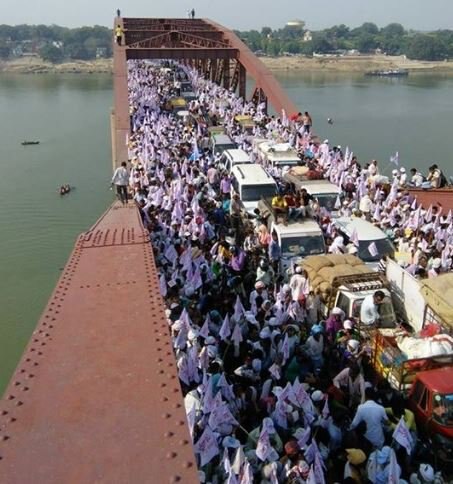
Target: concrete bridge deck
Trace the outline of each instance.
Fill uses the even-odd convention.
[[[151,248],[137,211],[133,206],[124,208],[116,201],[89,231],[81,235],[53,293],[0,404],[0,482],[9,484],[134,483],[169,482],[198,482],[196,468],[172,349]]]

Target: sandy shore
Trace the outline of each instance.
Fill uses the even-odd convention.
[[[310,58],[301,56],[281,57],[264,57],[260,58],[267,67],[274,71],[301,71],[353,72],[360,73],[375,70],[400,68],[416,72],[440,72],[453,73],[453,61],[443,62],[410,61],[403,56],[394,56],[374,55],[369,56],[320,57]],[[113,59],[98,59],[91,61],[77,61],[58,64],[53,64],[36,57],[15,59],[11,61],[0,61],[0,72],[27,74],[34,74],[81,73],[85,74],[104,73],[113,73]]]
[[[375,55],[371,56],[355,56],[333,57],[321,57],[309,58],[301,56],[281,57],[262,57],[260,58],[269,69],[277,71],[285,70],[290,71],[305,70],[316,71],[357,72],[365,72],[374,70],[395,69],[395,68],[406,69],[410,71],[436,71],[453,72],[453,61],[443,62],[433,62],[408,60],[403,56],[394,56]]]
[[[79,61],[67,62],[59,64],[54,64],[44,61],[37,57],[32,57],[28,58],[21,58],[10,61],[0,61],[0,72],[23,74],[47,74],[70,73],[92,74],[97,73],[107,73],[111,74],[113,70],[113,59],[98,59],[91,61]]]

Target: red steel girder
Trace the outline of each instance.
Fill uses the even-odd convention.
[[[288,116],[298,112],[297,107],[281,87],[270,71],[232,31],[211,20],[205,19],[206,23],[216,28],[223,33],[224,40],[228,42],[230,46],[238,49],[238,59],[246,70],[248,75],[253,77],[259,87],[261,87],[266,97],[277,113],[280,114],[283,108]]]

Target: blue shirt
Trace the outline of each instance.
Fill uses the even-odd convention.
[[[268,248],[268,252],[270,260],[279,260],[281,256],[281,250],[279,244],[278,246],[278,242],[273,239],[272,239],[270,243]]]

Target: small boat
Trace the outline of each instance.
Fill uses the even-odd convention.
[[[408,70],[398,69],[389,69],[387,70],[382,70],[370,71],[365,73],[366,76],[387,77],[401,77],[410,75]]]
[[[59,194],[61,195],[65,195],[71,192],[71,186],[68,184],[64,184],[66,185],[62,185],[59,189]]]
[[[40,141],[30,141],[24,140],[26,141],[21,142],[21,145],[25,146],[32,145],[39,145],[40,143]]]

